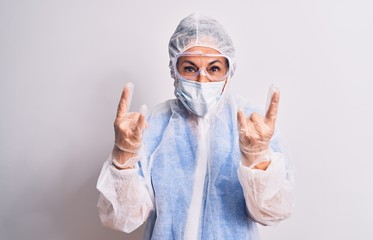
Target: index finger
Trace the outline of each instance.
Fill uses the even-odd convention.
[[[125,118],[124,117],[128,111],[129,110],[132,98],[134,85],[130,82],[131,83],[127,83],[122,92],[121,98],[119,103],[118,106],[117,114],[116,118],[119,119]]]
[[[277,117],[278,109],[279,105],[280,93],[279,91],[275,92],[274,92],[272,96],[271,101],[269,105],[268,110],[265,117],[265,121],[271,125],[274,126]]]

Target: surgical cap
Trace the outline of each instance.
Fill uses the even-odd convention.
[[[169,49],[171,76],[175,77],[172,60],[177,57],[177,55],[187,50],[192,47],[197,46],[207,47],[212,48],[229,57],[231,61],[231,74],[232,76],[236,68],[235,53],[233,43],[230,37],[219,22],[212,18],[198,13],[194,13],[184,18],[177,27],[169,42]]]

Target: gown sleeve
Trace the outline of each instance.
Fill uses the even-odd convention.
[[[121,170],[116,169],[112,164],[112,160],[109,158],[104,164],[97,183],[97,188],[100,193],[100,195],[97,206],[99,210],[99,214],[102,224],[113,229],[128,233],[133,231],[143,224],[147,219],[150,213],[153,209],[153,205],[148,188],[143,177],[139,173],[139,168],[137,164],[135,169]]]
[[[252,169],[241,164],[238,169],[238,177],[243,189],[247,210],[251,217],[257,222],[263,225],[274,225],[290,216],[294,205],[294,187],[291,176],[290,178],[287,171],[285,158],[283,154],[279,152],[272,152],[271,163],[265,171],[256,169]]]

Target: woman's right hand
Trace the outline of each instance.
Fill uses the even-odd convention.
[[[142,142],[142,134],[147,125],[145,120],[145,116],[147,108],[146,105],[142,105],[139,112],[129,112],[132,96],[134,86],[133,83],[127,83],[122,92],[121,98],[118,107],[116,118],[114,122],[115,140],[115,144],[113,149],[112,156],[120,165],[125,164],[127,160],[131,158],[136,157],[141,146]]]

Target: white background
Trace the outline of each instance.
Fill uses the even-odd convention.
[[[128,80],[136,83],[132,107],[135,111],[143,103],[151,106],[173,97],[173,82],[169,75],[167,46],[169,38],[182,18],[197,10],[221,21],[236,45],[238,67],[231,86],[233,91],[240,93],[257,106],[264,106],[269,85],[273,82],[281,88],[282,94],[278,125],[286,137],[296,168],[297,202],[293,217],[275,227],[260,228],[262,239],[313,240],[330,240],[373,239],[372,217],[373,213],[372,138],[373,107],[372,87],[373,75],[373,2],[360,0],[315,0],[231,1],[174,1],[66,0],[62,1],[48,0],[0,0],[0,240],[36,239],[60,240],[69,239],[139,239],[141,229],[129,235],[103,228],[100,224],[96,207],[98,195],[95,186],[100,169],[111,150],[113,142],[113,121],[122,87]]]

